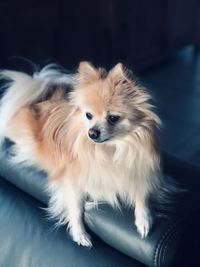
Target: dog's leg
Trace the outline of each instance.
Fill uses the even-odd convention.
[[[147,197],[143,196],[138,196],[137,194],[135,202],[135,224],[137,228],[137,230],[140,234],[142,238],[145,238],[148,234],[152,226],[153,221],[151,213],[148,206],[148,202]]]
[[[88,247],[91,247],[92,245],[90,237],[86,232],[83,224],[82,217],[83,213],[84,195],[82,192],[75,190],[76,187],[72,186],[70,183],[62,182],[64,183],[56,182],[50,182],[48,189],[51,195],[49,203],[49,211],[52,216],[58,219],[58,225],[68,224],[68,229],[71,236],[74,241],[80,245]]]
[[[75,192],[71,191],[68,195],[66,201],[67,199],[67,206],[68,222],[68,226],[69,232],[73,240],[74,241],[79,245],[90,247],[92,246],[92,243],[90,237],[85,230],[82,219],[83,213],[83,195],[80,194],[80,192]]]

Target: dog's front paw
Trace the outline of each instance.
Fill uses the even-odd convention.
[[[89,234],[84,231],[83,231],[79,229],[72,229],[71,227],[70,232],[70,234],[72,238],[73,241],[77,243],[77,244],[82,246],[91,248],[92,246],[91,238]]]
[[[137,228],[137,230],[141,236],[143,238],[147,237],[152,226],[153,222],[152,216],[147,212],[142,212],[141,214],[137,214],[135,221],[135,224]]]
[[[78,233],[74,236],[73,237],[73,242],[74,240],[77,244],[82,246],[91,248],[92,246],[91,238],[87,233],[83,232],[82,233]]]

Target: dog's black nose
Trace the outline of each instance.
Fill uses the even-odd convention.
[[[98,139],[98,138],[100,135],[100,130],[99,129],[91,128],[90,130],[89,128],[88,134],[91,139],[94,139],[92,140]]]

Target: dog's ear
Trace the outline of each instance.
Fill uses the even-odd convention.
[[[109,77],[114,81],[114,83],[118,84],[119,83],[124,83],[129,81],[129,82],[134,80],[133,74],[132,71],[127,69],[122,63],[119,63],[113,67],[110,71],[109,73]]]
[[[79,76],[80,83],[81,82],[86,83],[90,83],[94,81],[95,80],[99,79],[99,72],[91,63],[86,61],[81,61],[83,62],[80,62],[78,70]]]
[[[125,68],[123,64],[121,63],[119,63],[115,65],[110,71],[109,75],[113,76],[111,77],[115,77],[122,76],[124,74],[124,70]]]

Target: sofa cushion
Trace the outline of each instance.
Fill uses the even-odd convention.
[[[199,212],[200,206],[200,197],[196,188],[194,179],[193,185],[188,192],[183,195],[178,202],[174,203],[170,212],[158,213],[152,230],[148,237],[144,239],[141,238],[137,232],[134,223],[133,211],[126,208],[122,207],[121,212],[114,210],[106,204],[100,204],[98,209],[94,209],[86,210],[84,215],[87,226],[97,235],[108,244],[127,255],[148,266],[171,266],[174,259],[175,253],[179,245],[179,241],[188,219],[197,211]],[[32,167],[30,168],[10,164],[10,159],[11,155],[9,151],[9,142],[6,142],[0,154],[0,175],[10,182],[35,198],[46,204],[48,201],[48,197],[45,192],[46,180],[47,178],[44,172],[39,171]],[[188,179],[192,180],[192,177],[188,177]],[[96,245],[94,241],[94,249]]]
[[[126,256],[107,245],[99,239],[94,236],[95,247],[90,250],[76,245],[70,238],[64,227],[60,227],[56,232],[53,228],[53,224],[47,220],[45,211],[42,209],[44,205],[9,183],[4,179],[0,177],[0,235],[1,239],[0,246],[0,266],[3,267],[74,267],[125,267],[142,267],[143,265],[136,261]]]

